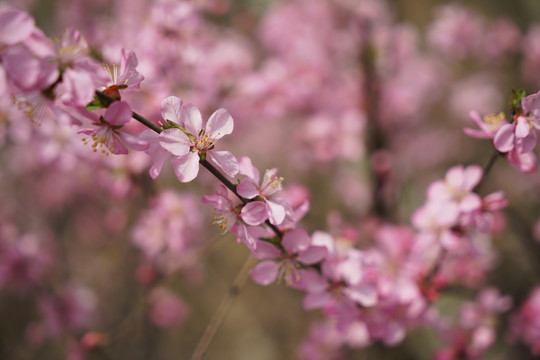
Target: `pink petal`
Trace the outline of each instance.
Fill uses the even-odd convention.
[[[376,289],[374,286],[366,284],[356,285],[351,287],[347,287],[342,291],[347,297],[354,301],[363,306],[367,306],[368,307],[373,306],[377,303],[378,297]]]
[[[199,170],[199,158],[198,153],[191,152],[186,155],[180,156],[175,158],[172,163],[174,171],[179,181],[184,183],[189,182],[196,178]]]
[[[488,134],[485,132],[481,130],[474,129],[468,128],[464,128],[463,131],[465,134],[471,137],[478,138],[491,138],[490,134]]]
[[[246,176],[250,179],[251,179],[253,183],[258,184],[260,177],[260,176],[259,172],[257,168],[253,166],[250,158],[246,156],[245,156],[238,158],[239,168],[239,173]]]
[[[267,205],[267,210],[269,217],[270,222],[275,225],[279,225],[284,221],[286,214],[286,210],[284,206],[275,202],[269,200],[268,199],[266,203]]]
[[[298,273],[299,275],[298,280],[294,279],[291,285],[293,288],[312,293],[315,292],[324,292],[328,287],[328,283],[326,279],[319,274],[316,270],[308,268],[309,269],[298,269]]]
[[[110,124],[116,126],[123,125],[131,119],[132,112],[129,106],[126,102],[120,101],[116,101],[109,106],[106,111],[104,115],[104,119]]]
[[[470,193],[462,199],[459,205],[459,207],[460,211],[465,212],[472,212],[470,211],[480,210],[482,206],[482,201],[479,195],[478,195],[474,193]]]
[[[25,12],[12,8],[7,7],[7,8],[0,9],[0,45],[12,45],[22,41],[29,37],[33,31],[35,26],[34,20]]]
[[[214,112],[211,116],[208,121],[206,125],[207,132],[213,134],[211,137],[214,139],[218,139],[233,132],[234,124],[233,119],[226,109],[221,108]]]
[[[180,120],[179,124],[187,130],[191,135],[197,136],[199,132],[202,128],[202,118],[200,112],[197,107],[192,104],[184,104],[181,110],[180,115]]]
[[[300,228],[296,228],[284,234],[282,241],[282,245],[289,254],[297,253],[306,249],[309,247],[311,241],[305,229]]]
[[[427,195],[428,199],[433,200],[449,200],[451,196],[449,192],[446,190],[448,190],[448,186],[447,185],[444,181],[438,180],[429,185],[428,189],[427,190]]]
[[[120,75],[116,81],[120,84],[128,85],[126,91],[131,91],[140,89],[140,84],[145,77],[136,70],[138,63],[136,55],[133,51],[126,49],[121,49],[121,58]]]
[[[239,167],[238,163],[235,156],[231,152],[227,151],[210,151],[207,153],[207,157],[224,172],[227,176],[234,177],[238,173]]]
[[[370,336],[368,328],[365,323],[360,321],[356,321],[348,327],[346,337],[348,345],[354,347],[364,347],[370,343]]]
[[[519,116],[516,121],[517,123],[515,129],[515,134],[516,138],[523,138],[527,136],[529,134],[530,130],[529,124],[525,117],[523,116]]]
[[[266,203],[259,201],[255,201],[247,204],[243,207],[240,213],[241,218],[249,225],[255,226],[260,224],[264,222],[268,217],[266,210]]]
[[[9,79],[19,87],[25,90],[32,90],[37,83],[41,69],[39,60],[35,58],[26,48],[20,45],[16,45],[8,48],[2,51],[2,64]],[[37,91],[41,89],[33,89]]]
[[[495,135],[494,140],[494,145],[497,150],[504,153],[508,152],[514,148],[514,140],[515,138],[514,133],[514,129],[512,124],[505,124],[500,128]]]
[[[153,160],[153,163],[149,171],[149,173],[152,179],[156,179],[159,175],[165,163],[171,156],[171,154],[167,151],[163,149],[160,150],[162,151],[156,151],[156,153],[152,156]]]
[[[531,152],[535,147],[537,142],[537,137],[535,132],[530,132],[529,135],[516,141],[516,150],[521,153]]]
[[[479,183],[483,175],[483,170],[480,166],[476,165],[470,165],[464,169],[464,182],[465,180],[464,188],[465,190],[470,191]]]
[[[4,97],[7,93],[7,81],[6,74],[4,68],[0,66],[0,97]]]
[[[265,286],[274,283],[278,275],[279,268],[279,264],[274,261],[267,260],[259,263],[254,268],[250,270],[250,274],[254,282],[260,285]]]
[[[464,170],[462,165],[458,165],[449,169],[446,174],[445,179],[446,183],[451,185],[455,187],[461,188],[463,185],[465,181],[464,176]]]
[[[333,300],[332,295],[326,292],[321,292],[319,293],[309,293],[304,297],[303,302],[303,307],[306,311],[310,311],[316,309],[322,308],[323,307]]]
[[[258,260],[277,259],[281,257],[281,252],[276,246],[265,241],[257,241],[257,247],[252,253]]]
[[[190,152],[190,148],[192,144],[188,137],[182,130],[178,129],[168,129],[163,131],[159,135],[159,144],[165,149],[175,156],[182,156],[187,154]]]
[[[95,86],[94,85],[94,81],[90,73],[83,71],[76,71],[71,69],[67,69],[62,76],[62,82],[58,87],[58,94],[61,94],[61,99],[65,104],[70,105],[86,106],[92,99],[94,95]]]
[[[536,157],[534,153],[530,152],[523,153],[519,153],[515,151],[508,152],[507,158],[512,165],[521,171],[527,173],[531,173],[535,171],[536,167]]]
[[[321,261],[326,257],[328,253],[326,247],[320,246],[310,246],[307,250],[302,251],[298,254],[297,261],[298,261],[304,264],[309,265],[315,264]]]
[[[131,148],[138,151],[144,151],[148,149],[149,145],[147,142],[137,137],[130,134],[121,132],[120,135],[121,139]]]
[[[335,242],[332,236],[329,234],[325,232],[319,231],[317,231],[312,234],[312,245],[321,246],[323,246],[327,248],[328,253],[334,253],[335,251]]]
[[[176,123],[181,124],[181,111],[183,104],[182,100],[179,98],[174,96],[170,96],[164,99],[163,99],[160,106],[162,118],[166,120],[170,120]]]
[[[247,178],[246,178],[237,186],[237,190],[238,194],[247,199],[251,199],[260,194],[256,186],[252,181],[251,179]]]
[[[120,138],[116,135],[112,135],[112,152],[117,155],[122,154],[127,154],[128,152],[128,150],[120,140]]]

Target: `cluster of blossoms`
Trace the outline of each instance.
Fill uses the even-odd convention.
[[[477,112],[471,112],[470,117],[478,126],[479,130],[466,128],[465,131],[469,136],[491,139],[496,150],[505,155],[509,162],[515,167],[521,171],[527,173],[531,173],[535,171],[536,167],[536,157],[534,150],[537,140],[536,130],[540,130],[540,116],[538,94],[533,94],[526,97],[524,92],[515,92],[512,103],[514,116],[509,123],[503,113],[496,115],[487,115],[482,118]]]
[[[390,346],[399,344],[413,328],[428,327],[438,329],[445,345],[435,356],[439,359],[480,358],[495,342],[497,323],[494,316],[510,309],[510,300],[493,289],[480,291],[476,302],[463,303],[457,323],[448,323],[433,305],[440,293],[451,285],[478,288],[494,265],[490,234],[497,232],[497,218],[508,203],[501,190],[482,197],[476,192],[486,173],[476,165],[449,168],[444,180],[434,181],[427,190],[427,202],[412,215],[413,228],[392,224],[381,218],[375,222],[366,244],[358,233],[316,231],[310,234],[300,223],[311,207],[307,196],[285,186],[275,167],[261,175],[248,156],[236,157],[232,152],[216,149],[222,138],[232,133],[236,124],[228,111],[220,107],[204,122],[199,108],[172,95],[160,100],[161,119],[151,122],[132,110],[143,78],[135,51],[120,49],[120,65],[101,65],[80,33],[69,28],[55,46],[35,25],[33,19],[23,11],[8,7],[0,9],[0,96],[8,96],[34,122],[42,123],[43,134],[53,122],[51,134],[68,129],[94,150],[109,155],[146,153],[150,177],[156,180],[169,162],[179,182],[186,183],[196,179],[201,165],[223,182],[218,191],[201,199],[214,208],[215,224],[224,232],[230,231],[259,262],[249,271],[254,282],[266,286],[280,281],[304,293],[303,306],[306,311],[320,309],[327,319],[315,325],[299,351],[305,358],[316,359],[318,346],[326,346],[324,358],[338,357],[342,346],[364,347],[378,341]],[[298,141],[316,147],[317,161],[325,162],[337,157],[356,161],[364,150],[355,143],[367,121],[380,120],[382,128],[391,127],[394,120],[388,110],[380,109],[380,119],[373,119],[373,112],[358,102],[360,92],[370,90],[369,75],[380,77],[381,88],[375,105],[400,110],[411,115],[424,106],[424,96],[435,87],[433,77],[417,84],[418,88],[408,92],[409,70],[436,72],[437,63],[418,58],[410,30],[391,28],[395,36],[372,36],[374,20],[384,9],[368,2],[357,8],[352,1],[343,0],[341,9],[355,9],[349,23],[364,30],[351,36],[347,28],[340,28],[329,3],[301,1],[278,5],[262,27],[264,44],[274,56],[262,64],[259,72],[240,78],[236,96],[248,96],[258,109],[241,110],[251,115],[261,111],[268,118],[279,117],[292,111],[305,111],[310,119],[296,136]],[[155,283],[157,273],[165,275],[178,272],[199,273],[196,257],[202,242],[198,237],[202,223],[193,196],[164,191],[154,198],[150,209],[143,212],[132,233],[132,241],[145,257],[136,274],[140,284],[153,287],[147,297],[148,316],[154,325],[167,329],[182,322],[188,314],[186,303],[172,291]],[[491,139],[496,150],[523,173],[536,170],[536,129],[540,129],[540,93],[531,96],[517,91],[512,102],[513,117],[509,123],[503,115],[470,115],[480,129],[465,129],[469,136]],[[53,336],[89,328],[95,305],[94,296],[83,288],[67,286],[41,298],[38,305],[43,321],[28,326],[28,337],[38,344],[47,333]],[[0,286],[8,288],[13,284],[38,285],[52,263],[38,241],[30,236],[16,237],[10,228],[0,228]],[[464,57],[481,43],[481,27],[469,14],[446,8],[430,31],[431,42],[441,50]],[[391,51],[393,38],[408,38],[397,51],[396,64],[371,64],[367,58],[364,88],[349,80],[349,63],[336,80],[325,61],[340,63],[340,56],[359,57],[355,46],[338,45],[333,36],[341,36],[365,50],[374,47]],[[174,39],[195,34],[200,25],[191,5],[180,8],[170,5],[158,7],[151,17],[166,16],[159,31]],[[529,318],[537,295],[533,295],[513,321],[513,335],[536,348],[535,323]],[[381,148],[370,148],[379,181],[387,175],[390,167]],[[251,64],[238,64],[230,59],[213,65],[215,70],[234,78]],[[293,22],[310,36],[296,38],[282,35],[291,28],[280,26],[299,14],[306,22]],[[513,52],[516,34],[495,44],[489,51],[501,55]],[[333,131],[334,106],[332,99],[343,99],[339,107],[337,131]],[[82,337],[80,352],[104,341]],[[183,53],[186,64],[201,55],[194,47]],[[209,108],[219,97],[217,89],[209,98],[200,100]],[[497,23],[489,31],[496,35],[511,26]],[[313,41],[323,35],[327,32],[332,35],[324,44]],[[149,73],[160,73],[166,62],[159,62]],[[317,87],[330,89],[334,94],[311,92]],[[472,33],[471,43],[455,41]],[[182,21],[182,33],[175,32],[175,22]],[[233,98],[230,103],[234,110],[243,105]],[[385,79],[382,69],[389,69],[394,76]],[[315,56],[334,52],[337,57]],[[233,53],[242,52],[232,44]],[[226,83],[214,86],[222,90]]]

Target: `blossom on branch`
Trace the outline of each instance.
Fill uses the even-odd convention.
[[[172,163],[176,175],[181,182],[189,182],[196,178],[199,168],[199,161],[208,159],[222,170],[228,176],[235,176],[239,170],[238,162],[232,153],[225,151],[214,151],[215,144],[219,139],[233,132],[234,122],[227,110],[219,109],[210,116],[203,129],[202,116],[197,108],[191,104],[183,104],[179,98],[171,96],[162,101],[161,108],[162,113],[169,126],[159,136],[159,144],[174,156]]]

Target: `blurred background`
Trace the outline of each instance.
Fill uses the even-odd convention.
[[[139,92],[127,98],[134,110],[155,122],[160,121],[159,103],[172,94],[199,107],[205,119],[220,106],[228,109],[235,121],[235,132],[220,142],[220,150],[231,150],[236,156],[250,156],[259,171],[277,166],[290,196],[309,199],[312,207],[301,224],[311,233],[317,229],[354,238],[360,248],[369,246],[379,221],[410,226],[410,215],[426,201],[425,188],[455,164],[486,165],[494,151],[489,141],[467,137],[461,129],[475,126],[468,114],[473,110],[483,115],[510,112],[509,104],[512,88],[536,92],[540,87],[540,1],[462,1],[292,0],[288,1],[238,0],[179,1],[77,0],[32,1],[0,1],[28,11],[47,36],[59,39],[67,26],[79,30],[88,42],[90,54],[106,63],[118,62],[121,48],[135,50],[144,79]],[[212,225],[213,209],[200,203],[201,196],[217,191],[217,181],[203,171],[195,183],[179,184],[169,166],[155,182],[148,177],[149,159],[142,153],[108,157],[92,153],[76,133],[49,127],[45,120],[37,128],[14,109],[9,99],[2,99],[0,110],[1,137],[0,160],[0,359],[188,359],[250,253],[229,234],[222,234]],[[515,307],[521,305],[539,279],[540,241],[539,211],[540,181],[539,173],[522,174],[499,158],[482,190],[484,195],[503,188],[511,205],[496,221],[501,227],[495,231],[469,285],[452,288],[435,305],[452,317],[461,301],[472,298],[481,286],[492,285],[513,297]],[[300,359],[299,347],[313,322],[322,315],[302,310],[302,294],[281,284],[260,287],[247,279],[209,349],[207,359]],[[365,348],[343,350],[345,359],[431,359],[440,342],[431,331],[421,329],[410,332],[403,343],[391,348],[377,343]],[[529,348],[522,344],[504,345],[501,340],[485,359],[533,359]],[[508,318],[502,318],[499,336],[504,341]],[[88,352],[80,347],[87,343],[100,345]],[[143,129],[134,123],[129,130],[137,134]]]

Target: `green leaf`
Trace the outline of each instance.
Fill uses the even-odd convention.
[[[512,89],[512,94],[510,104],[513,115],[518,115],[522,114],[521,102],[522,100],[526,95],[526,91],[522,89],[516,90],[518,89]]]
[[[86,110],[91,111],[100,109],[105,108],[108,106],[104,104],[99,97],[95,96],[94,96],[93,100],[89,103],[86,106]]]

